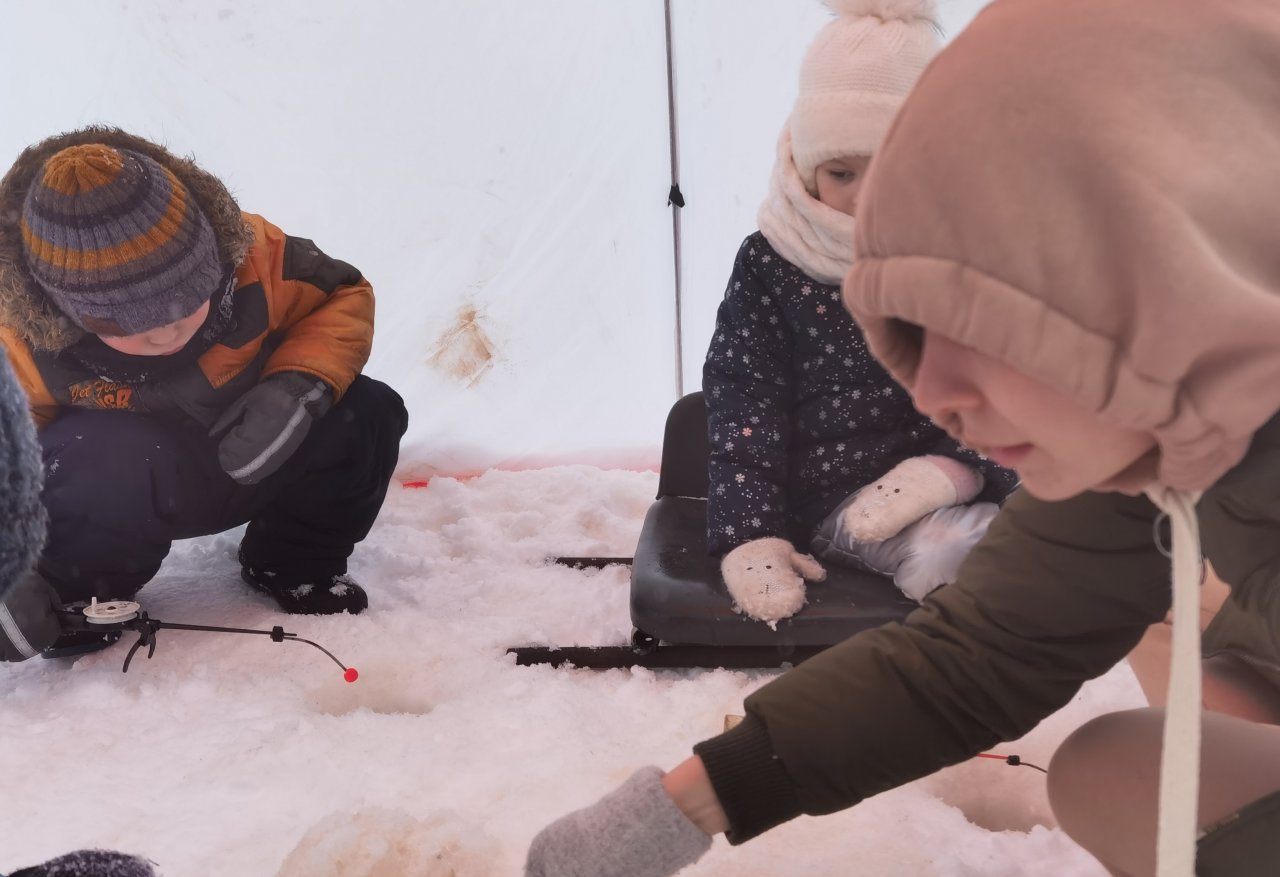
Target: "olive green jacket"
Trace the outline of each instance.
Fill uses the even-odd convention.
[[[1062,502],[1043,502],[1021,491],[1012,497],[960,570],[958,581],[935,592],[903,622],[859,634],[800,665],[747,698],[747,719],[731,732],[696,746],[731,823],[729,839],[736,844],[796,815],[829,813],[1020,736],[1070,700],[1082,684],[1117,664],[1170,608],[1169,561],[1161,549],[1170,536],[1157,508],[1145,497],[1090,493]],[[1256,434],[1245,459],[1219,479],[1198,504],[1203,551],[1233,593],[1222,613],[1238,620],[1218,643],[1255,664],[1280,685],[1280,416],[1274,417]]]

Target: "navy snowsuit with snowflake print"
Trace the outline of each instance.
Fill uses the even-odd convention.
[[[707,521],[709,553],[717,556],[753,539],[777,536],[790,539],[805,551],[818,526],[842,500],[910,457],[935,453],[958,459],[982,471],[987,483],[977,501],[1002,502],[1018,482],[1015,474],[961,446],[915,409],[908,395],[870,354],[860,329],[843,306],[839,287],[816,282],[778,254],[759,231],[748,237],[739,250],[704,366],[703,385],[709,416],[710,461]]]

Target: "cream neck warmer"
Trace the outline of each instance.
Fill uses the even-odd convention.
[[[818,282],[830,285],[839,285],[854,262],[853,249],[854,218],[829,207],[816,199],[805,189],[794,162],[789,128],[785,127],[778,143],[777,157],[771,179],[769,192],[758,213],[759,229],[770,244],[781,256]]]

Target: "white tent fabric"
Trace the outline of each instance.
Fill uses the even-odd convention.
[[[188,154],[227,181],[244,206],[363,269],[378,293],[378,329],[369,373],[391,383],[406,397],[413,421],[402,448],[402,478],[569,461],[640,467],[656,465],[665,411],[677,396],[674,255],[667,191],[671,181],[664,0],[486,0],[380,0],[359,4],[322,0],[225,0],[219,3],[10,0],[3,8],[10,75],[0,82],[0,162],[6,167],[23,147],[53,133],[90,123],[116,124]],[[690,205],[682,212],[684,387],[699,388],[701,362],[736,246],[755,226],[755,211],[766,186],[774,139],[792,101],[799,58],[829,12],[815,0],[672,0],[682,187]],[[939,4],[951,32],[976,12],[980,0]]]

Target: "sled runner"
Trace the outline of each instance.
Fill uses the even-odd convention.
[[[519,664],[564,664],[593,669],[621,667],[774,667],[797,663],[859,631],[902,618],[917,606],[885,577],[827,564],[827,580],[807,586],[808,604],[796,616],[777,622],[777,630],[735,612],[719,570],[719,561],[706,553],[706,504],[709,450],[706,408],[701,391],[682,397],[672,408],[666,423],[657,497],[647,514],[631,566],[630,612],[634,629],[631,646],[566,648],[535,646],[511,649]],[[555,558],[557,562],[582,569],[626,562],[625,558],[574,558]]]

